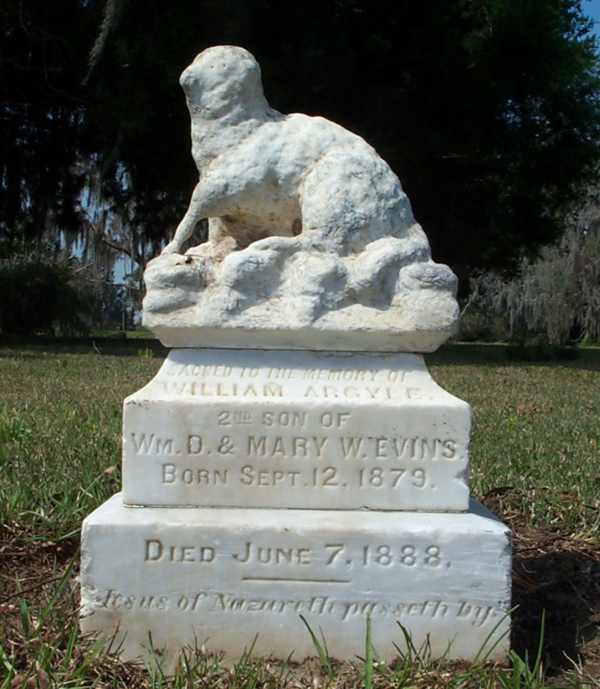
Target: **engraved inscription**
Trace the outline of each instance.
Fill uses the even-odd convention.
[[[408,474],[406,469],[401,467],[392,468],[372,467],[371,469],[359,469],[359,483],[360,487],[368,486],[369,487],[380,488],[390,484],[394,488],[398,487],[403,478],[408,476],[410,485],[416,488],[424,488],[426,484],[426,473],[424,469],[419,468],[410,470]]]
[[[418,494],[438,490],[438,483],[454,477],[459,470],[458,462],[466,460],[466,450],[456,438],[443,436],[433,437],[418,435],[369,435],[359,433],[366,423],[363,415],[345,410],[335,411],[280,409],[269,407],[263,410],[222,408],[214,410],[199,423],[205,432],[190,432],[184,436],[164,437],[149,433],[130,433],[133,450],[137,455],[158,456],[166,459],[152,470],[162,486],[202,489],[240,487],[258,491],[271,488],[284,487],[296,492],[315,489],[380,494],[394,492]],[[449,472],[436,475],[436,465],[449,466]]]
[[[404,384],[415,374],[410,371],[387,369],[371,369],[315,367],[301,368],[277,367],[240,367],[225,365],[209,365],[181,364],[169,361],[170,365],[165,371],[166,376],[173,378],[214,378],[218,379],[233,378],[256,378],[260,376],[270,380],[284,380],[330,382],[347,382],[370,383],[377,382],[391,384]]]
[[[281,384],[272,383],[258,384],[246,383],[224,382],[168,381],[159,382],[165,393],[207,397],[237,397],[260,398],[264,397],[269,398],[285,396]]]
[[[227,369],[219,369],[224,378],[207,380],[185,376],[162,376],[167,385],[201,387],[218,395],[216,399],[182,403],[179,413],[164,411],[164,403],[133,413],[126,421],[125,455],[126,460],[125,491],[128,504],[238,506],[281,506],[344,509],[356,507],[402,509],[467,509],[468,493],[466,468],[468,461],[468,409],[451,404],[432,414],[417,404],[395,409],[375,399],[389,388],[401,395],[411,395],[412,380],[421,381],[420,372],[399,371],[397,376],[361,368],[345,369],[304,369],[300,381],[295,378],[265,378],[265,370],[247,366],[225,376]],[[325,403],[314,400],[292,402],[273,397],[228,399],[223,398],[266,385],[285,387],[295,383],[295,396],[300,389],[321,388],[325,395],[352,385],[367,395],[360,404],[333,399]],[[303,379],[312,370],[336,372],[331,382]],[[144,490],[133,488],[143,482]]]
[[[426,393],[422,388],[423,372],[419,370],[400,370],[381,368],[310,366],[296,368],[276,367],[184,364],[171,361],[153,384],[160,385],[165,392],[178,395],[214,397],[249,398],[288,397],[292,395],[300,399],[395,400],[425,399]]]
[[[209,563],[214,561],[216,552],[214,547],[205,545],[164,545],[160,539],[146,539],[144,546],[144,561],[153,563],[166,561],[176,563]]]
[[[315,595],[306,597],[273,597],[257,594],[236,594],[220,591],[198,591],[187,594],[126,594],[110,588],[98,594],[95,605],[101,609],[108,609],[173,611],[180,613],[200,612],[207,615],[213,612],[240,614],[252,613],[283,614],[308,614],[319,617],[330,616],[337,620],[344,622],[363,617],[386,618],[408,625],[411,619],[417,618],[450,620],[478,628],[485,627],[495,628],[506,615],[506,611],[491,605],[483,605],[464,599],[453,601],[433,598],[419,601],[403,601],[398,599],[380,598],[361,599],[344,596]],[[344,580],[306,579],[306,583],[316,583],[342,585],[349,583]],[[273,579],[266,578],[258,579],[246,578],[245,581],[258,587],[271,584]],[[298,585],[302,580],[290,578],[289,582]]]
[[[260,383],[197,381],[179,381],[167,380],[157,382],[165,393],[185,396],[247,398],[280,398],[289,396],[291,390],[278,383]],[[374,401],[397,400],[414,400],[423,399],[424,393],[420,388],[413,386],[406,386],[399,388],[390,386],[322,385],[310,385],[303,386],[298,395],[303,399],[346,400],[367,400]]]
[[[231,377],[234,372],[234,367],[225,365],[209,365],[181,364],[174,362],[170,362],[170,366],[165,371],[166,375],[172,377],[178,377],[205,378],[203,377],[227,378]]]
[[[326,543],[319,546],[283,546],[270,543],[258,543],[248,540],[235,550],[230,551],[202,544],[169,544],[158,538],[144,540],[144,563],[215,563],[219,560],[233,561],[239,565],[260,566],[302,566],[317,563],[328,568],[342,567],[350,571],[353,567],[364,568],[394,567],[434,569],[451,567],[451,562],[444,557],[441,546],[434,543],[417,544],[413,543],[402,543],[395,545],[380,543],[358,544],[349,545],[344,543]]]
[[[131,433],[132,444],[137,455],[169,455],[174,454],[174,442],[173,438],[161,438],[153,434],[139,433]]]
[[[301,471],[287,470],[256,470],[252,465],[244,465],[240,471],[240,483],[244,486],[248,486],[269,487],[281,485],[287,485],[293,487],[300,484],[297,479],[301,475]]]
[[[399,389],[388,386],[357,386],[349,385],[345,386],[329,385],[308,385],[304,390],[302,396],[306,399],[314,399],[337,400],[341,399],[381,401],[384,400],[398,400],[405,399],[412,400],[421,399],[423,395],[422,391],[416,387],[404,387]]]
[[[259,436],[249,435],[246,450],[249,457],[273,457],[278,456],[282,458],[310,457],[321,458],[328,441],[327,436],[319,437],[315,436],[305,437],[266,436],[268,435]]]
[[[239,468],[212,469],[204,467],[181,467],[174,463],[163,463],[160,467],[160,480],[163,485],[210,486],[226,486],[238,483],[243,486],[264,487],[284,486],[305,488],[376,489],[398,489],[406,485],[415,489],[435,488],[428,477],[428,473],[424,468],[390,467],[372,467],[368,469],[355,469],[342,472],[335,466],[314,467],[300,470],[286,469],[259,469],[253,465],[247,464]]]
[[[232,557],[238,562],[242,563],[255,562],[261,564],[282,564],[311,565],[311,548],[277,547],[255,547],[252,542],[246,542],[242,553],[233,553]]]
[[[439,438],[409,437],[390,437],[353,436],[339,438],[343,454],[346,459],[367,459],[386,460],[392,458],[400,459],[441,461],[445,460],[451,461],[457,458],[457,441],[450,438],[443,439]]]
[[[307,412],[303,411],[287,411],[277,412],[267,411],[262,414],[262,422],[267,427],[277,426],[282,427],[303,428],[306,426]]]
[[[222,485],[228,485],[230,470],[226,469],[185,468],[181,470],[176,464],[169,463],[161,465],[161,480],[163,484],[170,485],[180,483],[187,485],[215,486]]]
[[[223,410],[218,413],[218,424],[222,426],[229,426],[237,424],[253,424],[253,419],[251,411],[233,411]]]

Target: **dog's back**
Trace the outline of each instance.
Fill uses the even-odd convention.
[[[289,236],[310,231],[317,247],[344,253],[361,250],[365,243],[388,235],[400,238],[414,222],[409,203],[395,174],[365,140],[325,118],[299,114],[283,115],[272,109],[264,97],[258,64],[251,54],[241,48],[221,46],[202,52],[183,73],[181,79],[192,121],[192,151],[200,176],[190,207],[169,250],[176,250],[190,234],[194,224],[203,217],[219,219],[211,223],[208,239],[243,238],[242,246],[270,235]]]

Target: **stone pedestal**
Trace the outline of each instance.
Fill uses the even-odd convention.
[[[82,630],[105,635],[127,660],[145,656],[151,641],[170,665],[180,649],[197,645],[237,658],[254,642],[254,653],[286,659],[293,650],[295,661],[316,653],[301,615],[314,630],[323,630],[331,656],[348,660],[364,653],[366,618],[371,617],[374,646],[380,657],[391,660],[405,641],[397,622],[407,629],[417,647],[428,639],[433,655],[459,659],[474,658],[485,643],[492,659],[506,656],[510,623],[510,531],[482,506],[468,499],[469,405],[444,391],[432,380],[421,356],[406,354],[172,349],[154,380],[124,401],[123,444],[123,493],[115,496],[85,520],[82,537]]]

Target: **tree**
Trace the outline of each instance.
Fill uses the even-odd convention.
[[[492,271],[486,272],[472,279],[470,300],[467,309],[469,315],[464,324],[468,332],[475,325],[479,332],[472,333],[480,340],[486,334],[493,339],[499,330],[510,339],[516,341],[540,341],[552,345],[564,345],[580,339],[600,343],[600,208],[597,198],[589,198],[587,202],[571,220],[567,230],[558,243],[543,248],[535,260],[522,258],[515,276],[507,278]]]
[[[9,255],[5,255],[7,246],[4,242],[0,246],[0,321],[0,333],[12,335],[28,335],[36,333],[69,335],[84,334],[88,332],[95,309],[94,281],[90,279],[90,267],[56,250],[54,246],[40,242],[33,251],[24,241],[19,246],[11,245]]]
[[[86,126],[85,102],[78,87],[79,73],[83,52],[92,38],[95,27],[94,19],[79,0],[44,3],[20,2],[8,0],[0,5],[0,34],[2,38],[0,57],[0,182],[0,239],[9,240],[38,238],[55,226],[76,234],[80,224],[78,198],[85,180],[73,167]]]
[[[431,241],[436,260],[446,261],[464,278],[477,268],[514,269],[523,253],[533,256],[541,245],[554,241],[562,231],[564,218],[583,186],[597,176],[600,137],[599,64],[591,22],[583,15],[581,0],[442,0],[436,3],[348,0],[290,3],[262,0],[180,0],[173,5],[155,0],[139,3],[117,0],[46,3],[44,12],[31,0],[8,0],[3,14],[5,26],[11,60],[30,65],[21,42],[25,33],[42,57],[43,34],[55,35],[69,45],[53,64],[61,75],[61,90],[75,95],[70,107],[54,93],[66,116],[48,125],[38,114],[27,121],[29,158],[43,157],[48,170],[61,170],[45,198],[51,200],[36,213],[41,219],[47,206],[54,224],[53,193],[60,198],[62,224],[78,226],[80,189],[95,178],[95,207],[107,208],[108,225],[88,222],[100,235],[144,262],[172,230],[185,209],[196,174],[189,151],[189,120],[177,81],[180,71],[205,47],[220,43],[242,44],[254,53],[262,66],[267,97],[276,109],[325,115],[364,136],[396,170]],[[28,188],[23,152],[7,133],[2,140],[8,153],[2,179],[0,207],[16,208],[18,182]],[[37,90],[22,81],[11,83],[13,100],[31,101],[33,114],[40,98]],[[59,121],[65,148],[51,156],[45,147]],[[21,193],[21,216],[34,215],[27,202],[33,190]],[[56,5],[68,8],[66,28],[58,26]],[[28,223],[32,233],[43,231],[42,220]],[[12,124],[18,108],[13,104],[5,113]],[[42,78],[46,67],[41,57],[36,73]],[[90,70],[86,55],[95,47]]]

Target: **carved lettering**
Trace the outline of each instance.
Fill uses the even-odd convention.
[[[290,470],[256,470],[252,465],[245,465],[241,468],[240,475],[240,481],[242,485],[247,486],[272,487],[282,485],[287,485],[293,487],[299,484],[297,480],[301,473],[300,471]]]
[[[362,460],[382,460],[401,459],[417,461],[435,461],[444,460],[451,461],[457,458],[457,441],[450,439],[415,437],[395,437],[345,436],[339,438],[340,446],[343,457],[347,460],[357,459]]]
[[[480,627],[484,625],[492,615],[494,611],[493,606],[484,606],[471,604],[464,601],[461,604],[457,613],[457,618],[465,618],[470,620],[473,626]]]
[[[166,485],[180,484],[200,486],[225,486],[229,484],[230,470],[226,468],[220,469],[209,469],[201,467],[186,467],[182,468],[175,464],[171,463],[164,463],[161,468],[161,482]]]
[[[320,417],[320,424],[325,428],[340,428],[344,427],[351,418],[351,414],[348,412],[340,412],[336,413],[330,412],[324,412]]]
[[[199,591],[182,594],[144,593],[123,593],[111,588],[101,593],[96,602],[97,608],[135,610],[170,610],[180,614],[200,613],[205,614],[213,612],[240,614],[252,613],[286,615],[309,614],[316,617],[331,616],[343,622],[358,618],[386,618],[408,624],[414,618],[437,620],[455,620],[455,624],[461,623],[477,628],[486,627],[493,628],[506,613],[501,609],[488,605],[477,604],[466,600],[451,601],[434,598],[417,601],[408,601],[372,598],[368,599],[325,595],[301,597],[275,597],[256,594],[234,594],[222,591]],[[246,581],[270,581],[259,577],[247,577]],[[291,579],[296,583],[301,584],[302,579]],[[282,552],[279,557],[288,557]],[[312,579],[305,579],[310,584]]]
[[[195,563],[211,563],[215,559],[216,551],[214,547],[203,545],[164,545],[160,539],[146,539],[144,547],[144,562]]]
[[[230,377],[233,371],[232,367],[223,365],[203,365],[181,364],[172,363],[165,372],[170,376],[209,377]]]
[[[312,457],[321,458],[329,439],[325,436],[297,437],[271,436],[263,435],[261,436],[249,435],[247,443],[247,453],[249,457],[266,457],[285,458],[283,457],[296,458]]]
[[[175,453],[175,451],[172,438],[161,438],[153,434],[139,433],[132,433],[131,434],[132,441],[136,454],[141,455],[170,455]]]
[[[262,421],[264,425],[270,427],[275,426],[299,428],[303,428],[306,424],[307,412],[291,411],[275,412],[267,411],[262,414]]]
[[[374,401],[379,400],[394,400],[419,399],[423,398],[423,394],[419,388],[391,387],[388,385],[364,385],[360,386],[354,385],[320,385],[310,384],[304,389],[302,394],[304,398],[311,399],[347,399],[351,400],[362,399],[370,400]]]
[[[116,609],[123,608],[130,610],[139,609],[148,610],[152,609],[163,610],[169,609],[169,597],[165,595],[143,595],[131,594],[125,595],[113,589],[108,589],[105,594],[99,605],[100,608],[112,608]]]
[[[276,565],[284,564],[297,565],[311,565],[311,552],[310,548],[300,547],[287,547],[259,546],[255,545],[251,542],[246,542],[241,552],[232,553],[232,557],[238,562],[244,564],[248,563]]]
[[[161,383],[165,392],[170,394],[212,397],[241,397],[260,398],[264,397],[271,398],[284,396],[284,391],[281,385],[277,383],[267,383],[261,384],[249,383],[194,381],[186,382],[165,381]]]
[[[203,442],[202,438],[198,435],[188,435],[187,450],[188,454],[193,455],[201,454],[203,447]]]

